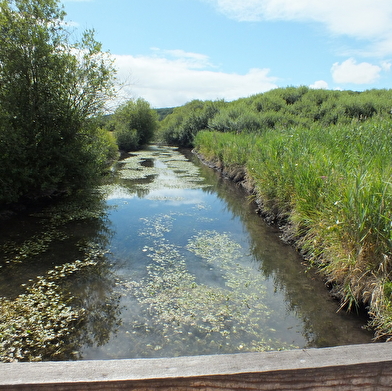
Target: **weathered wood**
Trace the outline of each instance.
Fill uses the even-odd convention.
[[[333,348],[300,350],[276,352],[187,357],[163,359],[150,359],[64,362],[22,363],[0,364],[0,390],[19,391],[76,390],[80,391],[89,390],[132,390],[136,391],[155,390],[285,390],[290,391],[315,390],[367,391],[392,389],[392,345],[386,343],[346,346]]]

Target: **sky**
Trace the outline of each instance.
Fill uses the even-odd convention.
[[[363,91],[369,89],[392,89],[392,0],[63,0],[64,9],[67,14],[66,19],[76,37],[87,29],[94,29],[96,38],[114,58],[118,81],[123,85],[118,95],[124,100],[143,98],[154,108],[160,108],[180,106],[195,99],[208,100],[222,99],[230,101],[260,93],[279,87],[296,86],[308,86],[313,88]]]

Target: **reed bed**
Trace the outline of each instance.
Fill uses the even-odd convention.
[[[199,132],[195,139],[195,149],[207,159],[217,159],[225,166],[240,165],[245,167],[248,176],[254,183],[258,199],[265,211],[285,222],[286,235],[298,246],[309,261],[318,267],[335,293],[340,297],[342,308],[351,309],[361,305],[366,306],[371,316],[370,326],[375,329],[375,338],[392,338],[392,284],[391,280],[392,262],[392,162],[391,157],[392,145],[391,118],[376,117],[365,121],[353,121],[349,124],[325,127],[320,125],[266,130],[260,133],[228,133],[205,131]]]

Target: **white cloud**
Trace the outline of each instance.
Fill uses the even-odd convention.
[[[256,68],[249,70],[246,74],[226,73],[218,71],[211,65],[209,57],[202,54],[184,52],[180,50],[165,51],[154,48],[154,55],[148,56],[115,55],[115,65],[118,69],[118,80],[129,80],[132,84],[124,87],[121,92],[123,99],[141,97],[148,101],[154,107],[166,107],[182,105],[194,99],[209,100],[223,99],[232,100],[269,90],[276,87],[276,78],[269,76],[269,69],[260,69]]]
[[[392,64],[389,62],[385,61],[384,60],[381,64],[382,69],[385,71],[390,71],[391,69]]]
[[[328,89],[328,83],[323,80],[318,80],[320,81],[317,81],[313,84],[309,86],[312,89]]]
[[[332,75],[334,82],[339,83],[368,84],[373,83],[379,79],[382,68],[379,66],[364,62],[357,64],[353,57],[341,63],[334,63],[331,69]]]
[[[374,40],[375,48],[380,54],[392,53],[392,32],[391,28],[392,22],[392,0],[330,0],[326,1],[318,0],[203,0],[215,5],[220,11],[229,17],[241,21],[278,20],[313,21],[324,24],[329,31],[335,34],[342,34],[356,38]]]
[[[188,52],[180,49],[170,50],[164,50],[157,48],[152,48],[156,55],[160,57],[167,57],[179,60],[184,62],[188,67],[193,68],[198,68],[213,67],[213,65],[210,61],[208,56],[203,54]]]

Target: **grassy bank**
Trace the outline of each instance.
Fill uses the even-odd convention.
[[[368,306],[377,338],[392,337],[391,278],[392,254],[392,227],[391,223],[392,187],[391,181],[392,167],[390,153],[392,149],[391,118],[376,117],[363,122],[359,120],[346,124],[326,127],[321,125],[268,130],[258,133],[229,133],[202,131],[195,136],[195,149],[207,159],[216,160],[227,166],[240,165],[245,167],[249,179],[253,181],[259,200],[267,212],[278,216],[286,222],[287,234],[301,249],[310,261],[318,267],[342,301],[342,307],[352,308],[360,304]]]

